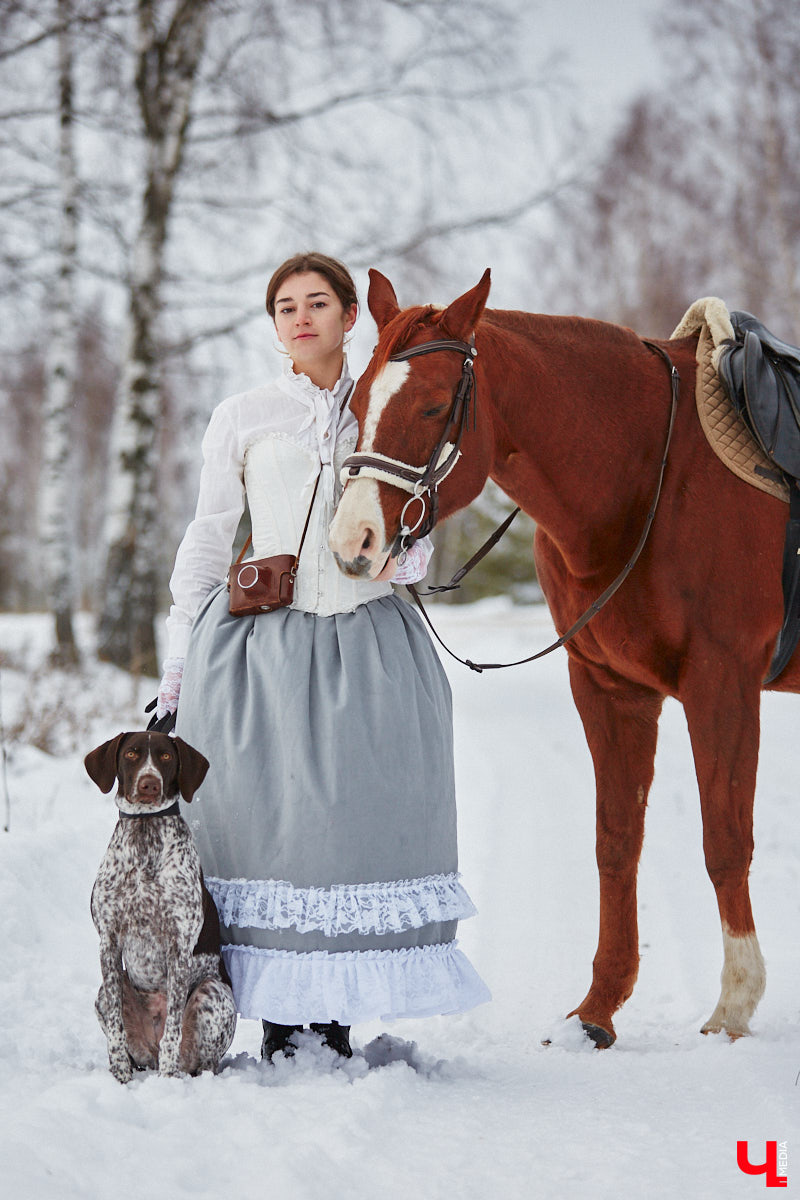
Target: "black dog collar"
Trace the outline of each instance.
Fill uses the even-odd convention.
[[[119,810],[119,816],[124,818],[135,819],[162,817],[180,815],[180,809],[179,802],[176,800],[171,806],[165,809],[154,811],[148,811],[136,813],[129,813]]]

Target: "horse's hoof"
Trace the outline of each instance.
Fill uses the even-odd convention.
[[[730,1042],[736,1042],[741,1038],[751,1036],[751,1031],[747,1028],[735,1028],[729,1029],[720,1024],[705,1024],[700,1031],[702,1035],[706,1036],[710,1034],[718,1035],[723,1034],[727,1037]]]
[[[588,1022],[582,1022],[582,1027],[586,1035],[594,1042],[597,1049],[606,1049],[612,1046],[616,1039],[615,1035],[602,1027]]]

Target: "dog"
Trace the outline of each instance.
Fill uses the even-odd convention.
[[[107,1039],[110,1071],[119,1082],[129,1082],[134,1070],[157,1069],[161,1076],[196,1075],[205,1070],[216,1071],[235,1034],[236,1012],[230,981],[221,958],[219,918],[213,901],[205,886],[192,835],[178,808],[179,793],[189,803],[210,766],[204,756],[182,739],[157,732],[124,732],[91,751],[83,761],[90,777],[105,794],[117,783],[116,803],[121,812],[91,893],[91,914],[100,939],[102,983],[96,1002],[96,1012]]]

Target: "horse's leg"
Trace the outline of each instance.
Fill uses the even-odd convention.
[[[587,996],[569,1016],[578,1014],[586,1031],[600,1049],[611,1045],[615,1039],[612,1015],[631,994],[638,974],[639,957],[636,882],[643,837],[647,797],[653,778],[659,716],[664,699],[660,694],[570,657],[570,678],[574,699],[582,720],[595,768],[597,795],[596,851],[600,886],[600,914],[598,947],[593,964],[593,981]]]
[[[597,792],[596,854],[600,880],[600,931],[589,992],[569,1016],[578,1015],[585,1030],[601,1050],[612,1044],[616,1038],[612,1016],[631,994],[639,969],[639,947],[636,890],[636,880],[644,832],[644,816],[654,769],[658,725],[663,699],[659,692],[629,682],[613,673],[570,658],[570,682],[594,763]]]
[[[757,678],[743,678],[740,669],[729,664],[716,673],[707,667],[682,683],[682,696],[693,750],[701,800],[704,851],[707,870],[716,891],[722,927],[724,954],[719,1003],[701,1032],[726,1032],[733,1038],[749,1034],[748,1023],[765,989],[765,968],[755,930],[750,901],[748,877],[753,851],[753,808],[760,734],[760,686]]]

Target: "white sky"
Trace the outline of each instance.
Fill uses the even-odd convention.
[[[664,7],[664,0],[540,0],[533,23],[541,32],[541,47],[544,52],[561,51],[565,56],[564,66],[577,80],[583,94],[583,115],[588,125],[607,126],[618,118],[622,106],[657,79],[662,66],[657,39],[651,28],[655,14]]]

